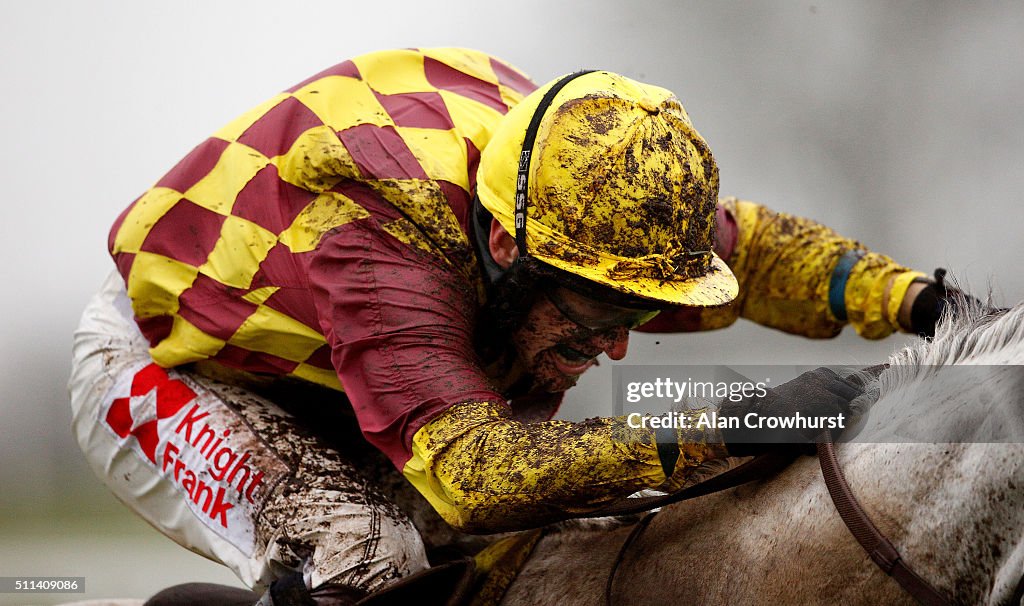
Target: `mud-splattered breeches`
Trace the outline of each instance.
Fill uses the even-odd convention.
[[[118,498],[164,534],[186,548],[229,566],[245,584],[260,592],[277,578],[300,570],[310,589],[325,583],[337,583],[367,591],[428,566],[424,543],[410,516],[396,505],[388,487],[396,485],[383,466],[348,459],[284,409],[251,391],[216,381],[189,370],[159,368],[150,359],[147,342],[136,327],[120,276],[112,275],[87,307],[74,338],[73,365],[69,386],[73,411],[73,431],[93,470]]]

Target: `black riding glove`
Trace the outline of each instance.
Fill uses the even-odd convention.
[[[724,444],[731,456],[751,456],[775,449],[785,444],[810,445],[822,431],[833,431],[835,435],[849,424],[850,403],[865,391],[857,378],[842,378],[829,368],[822,367],[804,373],[792,380],[768,391],[764,397],[753,396],[737,402],[725,401],[720,405],[719,418],[737,419],[730,428],[721,430]],[[771,425],[784,423],[786,419],[795,419],[793,427],[771,427]],[[821,417],[835,420],[825,422]]]
[[[910,316],[911,332],[924,337],[934,337],[936,325],[947,308],[951,311],[964,303],[971,307],[978,307],[992,313],[1005,310],[989,308],[978,299],[954,287],[947,286],[945,282],[946,269],[939,268],[934,271],[934,280],[928,280],[921,278],[914,281],[926,281],[927,285],[917,296],[912,303]],[[958,299],[965,302],[958,303]]]

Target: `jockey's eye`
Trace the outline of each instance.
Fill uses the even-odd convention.
[[[629,308],[601,302],[563,287],[545,288],[542,293],[564,317],[581,327],[591,331],[601,331],[619,327],[635,328],[647,322],[659,313],[659,310]]]

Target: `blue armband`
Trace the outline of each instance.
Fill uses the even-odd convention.
[[[832,315],[841,322],[847,321],[847,315],[845,301],[845,290],[851,270],[865,254],[865,250],[848,250],[839,259],[832,273],[829,288],[829,304]]]

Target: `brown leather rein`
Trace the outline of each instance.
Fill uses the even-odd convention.
[[[838,463],[833,442],[829,436],[817,443],[817,453],[827,489],[840,516],[854,537],[880,569],[897,581],[904,590],[923,606],[944,606],[953,603],[908,567],[895,547],[874,525],[853,494]],[[670,495],[621,500],[591,515],[598,516],[634,514],[735,487],[748,482],[765,478],[781,470],[795,459],[800,453],[794,449],[779,449],[759,456],[735,468]],[[612,589],[616,573],[629,547],[647,527],[656,512],[650,512],[636,524],[620,549],[609,575],[605,591],[606,606],[612,606]],[[1024,576],[1016,589],[1016,604],[1024,590]]]
[[[827,489],[841,518],[853,536],[881,570],[898,582],[902,588],[923,606],[944,606],[952,603],[930,584],[908,567],[895,547],[875,526],[854,495],[839,465],[831,437],[826,433],[826,439],[818,442],[817,451],[820,465]]]

